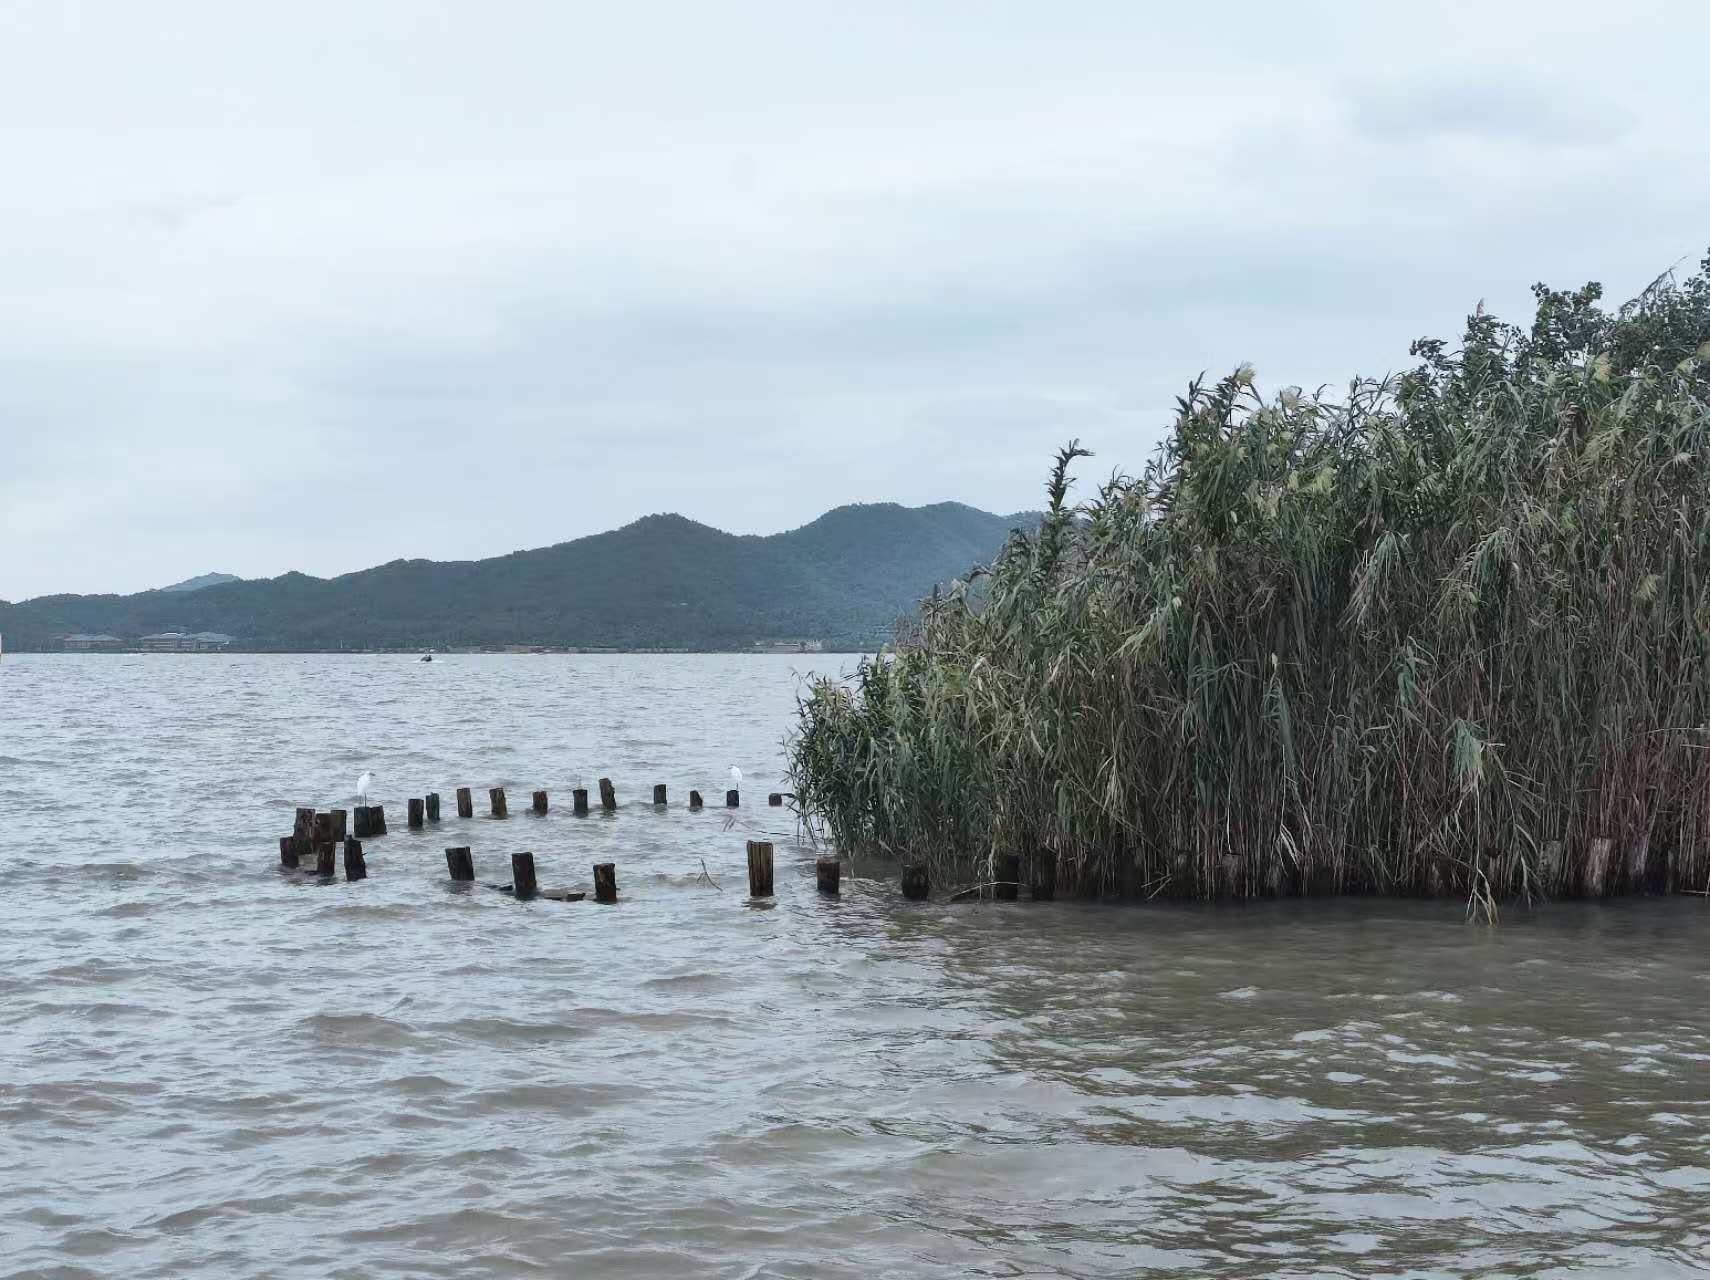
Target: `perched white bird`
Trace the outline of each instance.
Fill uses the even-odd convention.
[[[374,777],[370,771],[364,771],[359,777],[356,784],[356,793],[362,804],[366,806],[368,802],[368,793]]]
[[[729,775],[733,783],[740,785],[742,778],[742,773],[740,769],[733,765],[729,771]]]

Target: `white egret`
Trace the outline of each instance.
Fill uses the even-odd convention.
[[[373,779],[372,772],[364,770],[359,777],[356,784],[356,792],[360,801],[365,807],[368,803],[368,795]]]

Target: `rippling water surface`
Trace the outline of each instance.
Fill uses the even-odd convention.
[[[1280,903],[1245,909],[906,904],[886,879],[847,878],[841,900],[820,900],[786,816],[763,805],[779,778],[799,659],[700,656],[458,657],[24,657],[0,668],[0,1276],[88,1276],[1422,1276],[1686,1275],[1710,1272],[1710,910],[1692,898],[1510,911],[1499,929],[1468,927],[1454,908],[1402,902]],[[367,766],[395,833],[368,843],[368,881],[320,883],[277,870],[277,843],[298,804],[342,804]],[[586,887],[593,861],[617,862],[619,905],[528,903],[447,883],[442,848],[471,844],[483,879],[506,879],[510,851],[534,850],[542,884]],[[764,908],[746,902],[743,840],[764,831],[778,835],[777,898]],[[513,818],[454,820],[453,788],[510,784]],[[569,789],[613,776],[624,806],[614,818],[570,816]],[[682,807],[689,787],[721,796],[730,763],[747,773],[741,816]],[[403,799],[438,789],[448,820],[420,835],[403,831]],[[551,816],[520,814],[535,786],[552,792]],[[668,812],[645,803],[655,780],[673,789]]]

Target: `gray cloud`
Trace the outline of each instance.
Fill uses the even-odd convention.
[[[1710,22],[1699,6],[1449,8],[1429,30],[1373,6],[1241,6],[1159,15],[1115,0],[1074,6],[754,3],[606,6],[511,2],[485,12],[464,4],[80,6],[17,2],[0,10],[0,444],[0,596],[152,586],[204,570],[335,573],[400,556],[470,557],[558,541],[669,508],[740,532],[788,528],[841,501],[958,499],[1005,512],[1034,504],[1051,449],[1076,434],[1100,454],[1087,479],[1145,461],[1188,377],[1251,359],[1268,383],[1319,383],[1402,366],[1411,337],[1452,332],[1479,298],[1517,314],[1532,280],[1604,279],[1618,295],[1710,241],[1710,180],[1698,59]],[[1593,47],[1597,74],[1562,77]]]

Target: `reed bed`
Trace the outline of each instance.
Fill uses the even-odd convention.
[[[1538,315],[1527,330],[1475,313],[1459,348],[1416,342],[1417,367],[1399,378],[1353,381],[1346,394],[1260,393],[1249,368],[1187,389],[1168,439],[1140,476],[1115,475],[1086,503],[1070,502],[1071,470],[1086,453],[1073,443],[1056,458],[1039,527],[1015,533],[994,564],[926,601],[892,647],[844,681],[820,680],[805,696],[791,745],[794,786],[806,819],[846,852],[927,864],[937,884],[989,881],[1016,854],[1025,880],[1054,875],[1062,894],[1226,898],[1312,893],[1456,894],[1486,913],[1501,899],[1710,887],[1710,258],[1686,284],[1667,277],[1617,313],[1601,311],[1596,285],[1570,294],[1538,288]]]

